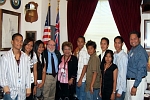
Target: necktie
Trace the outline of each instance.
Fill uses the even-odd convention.
[[[55,67],[54,61],[53,54],[51,54],[51,60],[52,70],[52,74],[54,78],[56,76]]]

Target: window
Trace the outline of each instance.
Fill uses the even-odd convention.
[[[86,41],[91,40],[95,41],[97,45],[97,53],[99,54],[101,53],[100,42],[101,38],[103,37],[107,37],[109,40],[110,41],[109,48],[110,49],[114,51],[115,51],[114,44],[114,39],[115,37],[120,35],[119,33],[116,25],[112,14],[111,11],[109,4],[110,3],[106,0],[102,0],[100,1],[99,1],[96,8],[93,16],[85,34]],[[123,47],[123,48],[126,53],[127,49],[125,45],[125,43]]]

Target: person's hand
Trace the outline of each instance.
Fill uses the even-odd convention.
[[[41,83],[36,86],[39,88],[43,87],[43,85],[45,84]]]
[[[34,96],[36,93],[36,88],[38,87],[34,86],[33,93]]]
[[[148,68],[150,68],[150,64],[148,62],[147,64]]]
[[[110,100],[111,98],[111,100],[115,100],[115,93],[112,93],[111,96]]]
[[[99,96],[102,97],[101,91],[100,89]]]
[[[93,92],[93,86],[90,86],[90,91],[92,95]]]
[[[29,97],[31,93],[27,93],[26,96],[27,97]]]
[[[134,96],[136,95],[137,88],[132,87],[131,90],[131,95]]]
[[[116,97],[120,98],[118,97],[121,97],[121,94],[117,93],[116,96]]]
[[[77,85],[79,88],[82,84],[82,80],[79,79],[78,83],[77,84]]]
[[[68,82],[69,85],[72,85],[73,83],[73,78],[71,78]]]

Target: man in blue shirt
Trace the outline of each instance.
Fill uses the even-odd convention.
[[[127,69],[128,59],[127,54],[123,51],[122,46],[123,46],[123,42],[124,42],[122,37],[120,36],[118,36],[114,38],[114,46],[116,50],[116,52],[114,54],[114,61],[113,59],[114,64],[116,64],[118,68],[118,74],[117,81],[116,92],[116,96],[115,100],[124,100],[125,96],[126,88],[126,77]]]
[[[140,33],[136,31],[130,33],[130,44],[132,47],[128,55],[128,59],[127,74],[127,90],[125,100],[144,100],[145,80],[146,82],[145,78],[147,74],[147,69],[148,55],[145,49],[141,46],[140,41]]]
[[[61,56],[60,52],[57,50],[55,50],[55,42],[53,40],[49,40],[47,44],[47,48],[44,52],[44,54],[46,62],[46,77],[44,87],[43,93],[44,97],[44,100],[55,100],[55,98],[56,84],[57,78],[58,66],[60,61],[59,61]]]

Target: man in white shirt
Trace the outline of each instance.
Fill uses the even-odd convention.
[[[114,46],[116,50],[116,52],[114,54],[114,64],[116,64],[118,68],[118,74],[117,81],[116,92],[116,96],[115,100],[124,100],[125,96],[126,88],[126,78],[127,68],[128,58],[126,53],[122,50],[123,42],[123,38],[120,36],[118,36],[114,38]]]
[[[85,38],[83,36],[79,36],[81,37],[78,37],[77,41],[78,49],[77,53],[78,63],[77,79],[77,83],[76,90],[77,98],[80,100],[85,100],[86,96],[85,97],[86,93],[85,95],[86,92],[85,91],[86,82],[85,84],[86,78],[86,71],[88,63],[89,58],[90,56],[88,54],[86,49],[84,45],[85,45]]]
[[[17,33],[12,36],[12,42],[11,40],[12,47],[9,51],[4,54],[3,54],[0,65],[0,77],[1,81],[0,82],[0,86],[2,86],[4,90],[5,95],[4,96],[4,100],[25,100],[26,96],[28,97],[30,95],[31,91],[31,85],[30,81],[31,81],[30,69],[30,65],[28,56],[23,52],[20,50],[22,47],[23,40],[23,36],[21,34]]]

